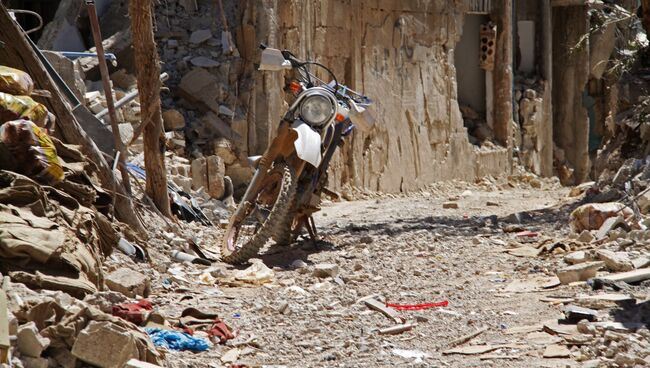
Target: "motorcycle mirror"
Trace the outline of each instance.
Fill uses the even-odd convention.
[[[259,70],[278,71],[284,69],[290,69],[291,65],[290,61],[286,60],[282,54],[280,50],[267,47],[262,51],[261,56],[261,61],[259,66]]]
[[[369,110],[369,105],[368,107],[364,107],[350,100],[350,104],[351,106],[349,118],[355,126],[365,133],[369,132],[372,128],[374,126],[375,120],[374,114]]]

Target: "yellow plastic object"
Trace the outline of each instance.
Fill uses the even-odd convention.
[[[20,118],[30,120],[40,127],[44,127],[48,119],[48,111],[45,106],[35,101],[30,96],[15,96],[11,94],[0,92],[0,124],[8,121],[15,120]]]
[[[13,120],[0,125],[0,139],[9,149],[16,161],[20,163],[20,173],[42,182],[46,184],[53,185],[60,182],[64,179],[64,172],[53,142],[45,130],[39,127],[33,122],[26,120]]]
[[[34,84],[32,79],[29,74],[20,70],[4,66],[0,66],[0,92],[16,95],[29,95],[33,92]]]

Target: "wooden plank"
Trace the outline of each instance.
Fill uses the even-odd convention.
[[[516,349],[521,350],[525,349],[529,347],[528,345],[516,344],[504,344],[492,345],[489,344],[485,345],[474,345],[457,348],[446,350],[441,353],[444,355],[456,354],[467,355],[475,355],[488,353],[495,350],[502,349]]]
[[[364,302],[366,305],[368,307],[383,314],[389,318],[393,319],[395,322],[400,323],[404,322],[402,318],[397,311],[391,308],[385,306],[385,304],[374,298],[364,299]]]
[[[417,323],[413,322],[414,323],[407,323],[389,327],[378,330],[379,335],[390,335],[399,334],[410,330],[417,326]]]
[[[467,334],[459,338],[452,341],[448,346],[450,348],[463,344],[478,336],[488,330],[488,329],[489,328],[485,327],[480,329],[469,334]]]

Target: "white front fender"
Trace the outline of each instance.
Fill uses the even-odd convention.
[[[309,163],[315,167],[319,166],[322,158],[321,151],[321,136],[307,124],[297,119],[292,126],[292,129],[295,130],[298,136],[294,143],[297,154],[299,158]]]

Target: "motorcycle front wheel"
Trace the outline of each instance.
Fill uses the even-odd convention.
[[[283,162],[275,164],[262,181],[260,189],[256,194],[252,203],[244,204],[248,207],[245,211],[245,215],[239,220],[232,216],[221,247],[221,255],[224,262],[235,264],[241,264],[256,256],[259,251],[276,232],[281,227],[295,197],[297,181],[295,177],[295,170],[289,165]]]

